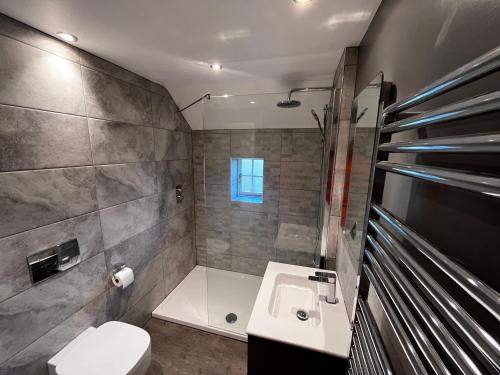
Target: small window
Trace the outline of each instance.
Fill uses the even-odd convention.
[[[248,158],[236,158],[231,160],[231,192],[232,200],[255,203],[262,203],[263,199],[264,159]]]

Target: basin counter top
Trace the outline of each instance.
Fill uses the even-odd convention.
[[[336,292],[338,300],[338,304],[330,304],[325,301],[325,297],[328,293],[328,285],[308,280],[308,276],[313,276],[318,269],[273,262],[269,262],[258,294],[253,309],[247,328],[248,335],[296,346],[336,356],[342,358],[348,358],[351,335],[351,328],[345,306],[338,278]],[[309,317],[306,321],[302,321],[297,318],[297,310],[305,311]]]

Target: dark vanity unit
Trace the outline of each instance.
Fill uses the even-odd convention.
[[[348,363],[347,358],[342,358],[320,352],[254,336],[249,334],[248,339],[248,375],[279,374],[310,374],[312,371],[317,372],[325,371],[324,374],[345,374],[346,372]]]

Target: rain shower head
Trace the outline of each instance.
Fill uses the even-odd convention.
[[[297,107],[301,105],[301,102],[297,100],[287,99],[286,99],[278,102],[277,105],[280,108],[293,108]]]
[[[290,91],[287,98],[278,102],[277,105],[280,108],[295,108],[301,105],[301,101],[291,99],[292,94],[295,92],[301,92],[322,91],[330,91],[334,88],[330,87],[305,87],[303,88],[295,88],[291,90]]]

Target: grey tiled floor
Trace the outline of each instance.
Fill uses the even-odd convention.
[[[152,339],[152,363],[147,375],[191,375],[195,374],[218,375],[228,374],[235,375],[243,375],[247,373],[247,347],[246,343],[172,323],[152,318],[147,324],[145,328],[150,334]]]

